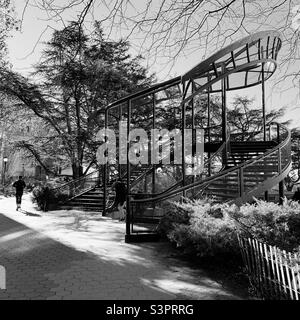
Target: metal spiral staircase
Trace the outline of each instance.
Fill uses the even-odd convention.
[[[126,234],[125,240],[129,242],[134,241],[153,240],[156,236],[156,226],[170,202],[180,200],[184,197],[191,199],[207,196],[212,196],[218,201],[240,204],[253,201],[253,197],[268,199],[268,192],[277,185],[280,199],[283,195],[283,180],[291,169],[291,135],[289,129],[278,123],[267,123],[265,107],[265,81],[269,79],[276,70],[278,53],[281,47],[280,33],[270,31],[265,31],[247,37],[221,50],[196,66],[184,75],[165,82],[126,97],[108,106],[105,111],[105,128],[113,129],[120,136],[121,128],[118,123],[123,122],[126,128],[126,141],[117,141],[117,158],[114,162],[103,165],[97,183],[74,194],[65,205],[73,206],[80,203],[86,208],[96,209],[106,214],[112,206],[114,195],[111,186],[114,179],[119,176],[126,180],[129,193],[127,200]],[[160,162],[132,165],[129,160],[129,151],[136,141],[131,141],[130,132],[137,128],[144,128],[148,133],[152,129],[162,129],[166,128],[170,130],[180,129],[184,136],[184,129],[192,129],[192,150],[190,154],[186,154],[185,137],[182,137],[181,163],[177,165],[171,157],[170,163],[165,163],[160,149]],[[261,129],[245,141],[237,141],[231,134],[231,129],[227,122],[227,92],[250,87],[261,84],[262,106],[262,118]],[[191,174],[195,165],[188,162],[187,157],[197,158],[195,146],[197,142],[196,131],[199,127],[204,131],[204,162],[201,172]],[[212,126],[213,111],[210,104],[213,95],[219,95],[221,103],[219,126]],[[92,118],[96,126],[104,116],[96,111]],[[127,163],[122,163],[120,154],[124,147]],[[150,161],[153,146],[143,146],[149,155]],[[91,199],[95,200],[95,207],[87,205],[84,200],[91,203]],[[204,100],[206,109],[200,107]],[[159,142],[161,149],[164,143]]]

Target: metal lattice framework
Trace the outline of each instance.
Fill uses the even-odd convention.
[[[197,128],[195,99],[205,96],[207,103],[207,123],[205,127],[205,150],[209,157],[204,170],[208,174],[190,178],[186,174],[187,168],[185,150],[185,140],[183,136],[181,174],[178,180],[163,190],[156,190],[156,173],[157,165],[151,164],[141,170],[139,165],[134,166],[127,161],[126,165],[121,165],[119,157],[113,165],[113,169],[117,172],[117,176],[127,178],[127,185],[130,192],[127,201],[126,237],[129,242],[133,235],[145,232],[146,228],[134,229],[134,224],[150,216],[154,219],[160,217],[162,206],[158,205],[182,196],[192,197],[201,194],[214,181],[228,176],[236,185],[237,191],[233,197],[240,203],[259,193],[265,193],[266,198],[268,189],[279,183],[280,196],[284,195],[282,181],[289,169],[291,161],[290,156],[290,134],[287,129],[277,124],[276,147],[254,160],[250,160],[234,168],[228,168],[228,158],[230,154],[230,133],[227,123],[227,91],[243,89],[254,86],[261,85],[262,108],[262,123],[261,142],[273,142],[271,135],[267,136],[267,128],[272,127],[266,123],[265,98],[265,81],[269,79],[276,70],[278,54],[281,47],[280,33],[273,31],[264,31],[249,36],[226,47],[200,63],[183,75],[128,96],[107,106],[104,117],[106,128],[113,128],[118,132],[118,124],[120,120],[126,123],[127,132],[136,127],[161,128],[160,119],[168,116],[172,122],[172,128],[180,128],[183,135],[187,127],[193,129]],[[247,176],[243,172],[252,169],[255,173],[256,168],[268,168],[264,165],[269,158],[273,161],[274,157],[279,161],[278,170],[264,172],[259,171],[260,176],[264,178],[255,186],[247,184]],[[210,121],[212,116],[210,108],[211,94],[219,94],[221,98],[221,122],[219,131],[212,128]],[[111,166],[107,163],[103,168],[104,205],[110,192],[111,178]],[[128,151],[132,143],[127,135],[128,140],[116,145],[119,151],[123,148],[127,149],[127,160],[129,159]],[[144,182],[144,193],[139,194],[140,199],[136,199],[134,187]],[[217,158],[221,165],[218,170],[213,169]],[[94,119],[104,116],[100,111],[94,114]],[[160,165],[161,170],[171,170],[165,167]],[[149,182],[152,186],[149,191]],[[170,109],[173,113],[170,117]],[[286,134],[281,134],[280,130]],[[147,215],[149,211],[153,212]]]

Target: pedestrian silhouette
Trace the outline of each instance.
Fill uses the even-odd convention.
[[[125,210],[124,206],[126,202],[127,194],[127,189],[125,184],[120,177],[114,184],[113,187],[116,193],[115,201],[115,205],[118,207],[119,215],[119,219],[120,221],[125,220]]]
[[[21,207],[22,196],[23,194],[24,189],[26,186],[25,182],[23,180],[22,176],[19,176],[19,179],[13,183],[13,186],[16,190],[16,202],[17,206],[16,210],[18,211]]]

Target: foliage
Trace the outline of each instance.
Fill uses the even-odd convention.
[[[2,67],[6,65],[8,63],[6,59],[7,52],[7,48],[6,41],[9,34],[13,29],[18,29],[17,20],[15,16],[14,8],[11,0],[0,0],[0,66]]]
[[[228,105],[227,118],[228,126],[230,130],[231,140],[240,141],[248,141],[255,140],[258,133],[262,131],[263,127],[262,112],[261,106],[256,104],[254,98],[238,95],[233,98],[232,104]],[[211,130],[210,133],[213,138],[221,136],[222,110],[220,96],[216,95],[212,95],[210,99],[210,126]],[[196,112],[194,121],[196,126],[201,127],[208,127],[207,101],[207,97],[202,95],[194,98]],[[285,115],[285,108],[275,109],[266,112],[266,123],[277,121]],[[187,117],[186,121],[188,127],[192,122],[191,111],[191,107],[187,106]],[[287,125],[290,121],[281,121],[282,124]]]
[[[201,257],[219,256],[230,255],[231,257],[239,253],[236,234],[236,226],[233,219],[227,214],[227,205],[223,205],[214,203],[209,199],[200,199],[202,200],[188,201],[181,203],[173,203],[170,209],[162,220],[159,227],[159,231],[163,234],[167,235],[171,242],[175,242],[177,246],[182,248],[186,252],[196,254]]]
[[[300,205],[299,203],[285,198],[282,206],[271,202],[266,202],[258,199],[254,205],[246,204],[235,210],[234,214],[232,216],[239,222],[239,229],[245,236],[249,235],[261,241],[278,247],[281,249],[289,251],[298,251],[300,248]]]
[[[43,154],[54,158],[58,156],[68,159],[69,164],[73,169],[74,178],[83,175],[83,163],[87,165],[87,170],[96,164],[96,153],[97,145],[94,138],[97,130],[103,126],[103,111],[108,104],[132,92],[146,87],[152,82],[153,78],[147,76],[147,69],[141,66],[141,56],[133,57],[129,54],[129,43],[122,41],[104,41],[100,25],[96,22],[94,32],[89,35],[85,34],[81,26],[76,23],[71,23],[62,30],[54,32],[52,38],[48,43],[40,63],[36,67],[36,72],[31,76],[38,76],[39,82],[34,84],[33,77],[29,80],[19,74],[8,69],[2,70],[1,75],[0,91],[8,95],[18,99],[19,104],[31,110],[37,118],[41,119],[43,123],[40,127],[44,132],[34,131],[30,139],[25,141],[20,139],[16,145],[25,150],[38,161],[43,161]],[[100,115],[93,124],[91,119],[95,111],[99,111]]]
[[[195,254],[201,257],[234,257],[239,255],[239,248],[237,238],[237,233],[247,237],[253,237],[261,241],[288,251],[299,251],[300,247],[300,203],[285,199],[283,205],[258,200],[253,204],[246,204],[239,207],[235,205],[222,204],[218,204],[209,199],[202,199],[193,201],[187,200],[182,203],[175,202],[169,207],[158,228],[159,232],[186,252]]]
[[[261,132],[263,128],[262,114],[262,110],[261,106],[257,107],[253,107],[254,99],[249,98],[245,96],[236,96],[233,100],[232,107],[228,110],[227,117],[231,135],[236,141],[249,141],[253,139],[257,133]],[[285,108],[281,108],[277,110],[274,109],[266,113],[266,124],[277,120],[283,117],[286,111]],[[281,122],[282,124],[287,125],[290,121]]]
[[[52,189],[47,186],[38,186],[33,189],[32,194],[32,202],[37,204],[38,208],[41,210],[46,211],[50,208],[55,208],[58,203],[63,201],[67,199],[66,195],[54,189]]]

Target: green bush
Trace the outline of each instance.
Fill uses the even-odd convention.
[[[67,195],[61,193],[54,189],[52,189],[46,186],[38,186],[33,189],[32,196],[32,202],[37,204],[38,208],[41,210],[46,211],[50,209],[55,209],[59,203],[64,201],[67,199]]]

